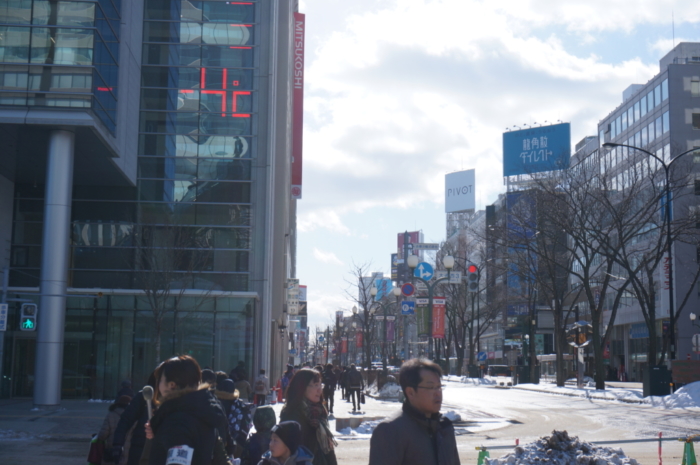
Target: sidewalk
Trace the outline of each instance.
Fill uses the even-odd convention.
[[[11,463],[15,465],[34,465],[38,463],[50,463],[54,465],[70,465],[86,462],[92,434],[98,432],[112,402],[89,402],[85,400],[63,400],[58,410],[33,410],[32,399],[1,399],[0,404],[0,455],[3,459],[3,463]]]

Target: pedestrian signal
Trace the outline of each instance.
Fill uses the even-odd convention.
[[[35,331],[36,329],[37,305],[32,303],[25,303],[21,305],[20,320],[20,331]]]
[[[473,265],[468,265],[467,270],[467,287],[469,292],[478,292],[479,288],[479,271],[477,266],[472,264]]]

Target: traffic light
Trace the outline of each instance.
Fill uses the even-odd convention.
[[[467,287],[469,292],[478,292],[479,288],[479,271],[477,265],[470,264],[467,268]]]
[[[20,324],[20,330],[25,331],[35,331],[36,329],[37,305],[32,303],[25,303],[21,305]]]

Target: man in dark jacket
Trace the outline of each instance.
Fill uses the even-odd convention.
[[[422,359],[412,359],[402,365],[399,376],[402,389],[406,400],[402,407],[402,412],[385,420],[376,427],[371,437],[369,465],[460,465],[455,436],[454,428],[450,420],[440,415],[442,399],[441,370],[439,366],[431,361]]]
[[[346,378],[347,386],[349,390],[349,396],[352,397],[353,407],[353,413],[361,409],[360,400],[360,395],[361,391],[364,387],[364,381],[360,372],[356,368],[355,364],[352,364]]]
[[[329,413],[333,414],[334,398],[334,394],[335,392],[337,379],[331,363],[328,363],[325,368],[322,375],[323,385],[324,383],[323,394],[324,398],[327,402]]]

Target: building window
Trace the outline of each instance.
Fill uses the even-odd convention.
[[[691,82],[691,93],[692,97],[699,97],[700,95],[700,79],[694,78]]]
[[[700,129],[700,113],[693,113],[692,116],[692,123],[693,129]]]

